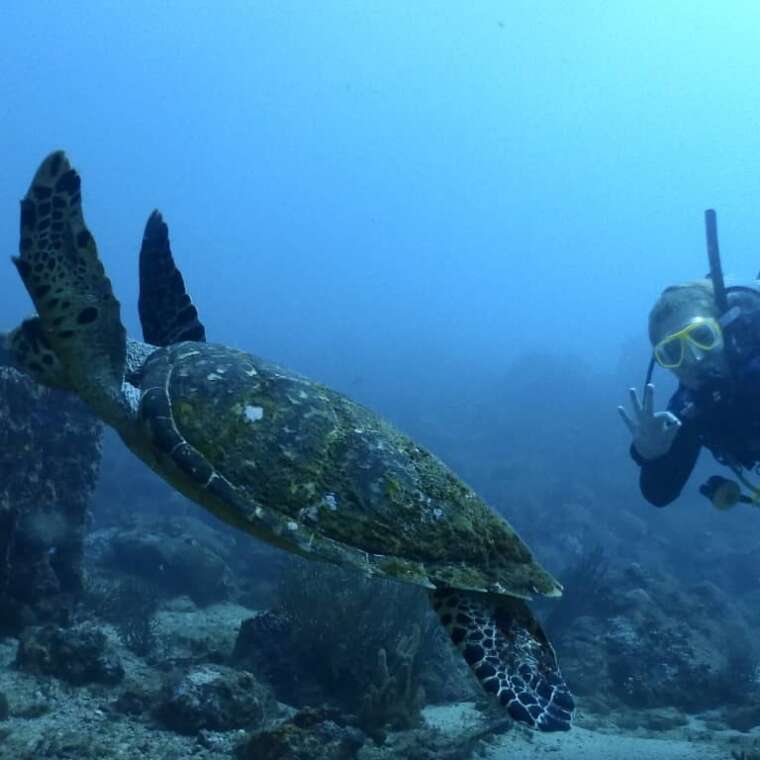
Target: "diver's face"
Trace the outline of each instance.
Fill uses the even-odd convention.
[[[668,366],[682,385],[694,389],[698,388],[709,380],[727,375],[728,366],[721,332],[716,322],[700,313],[694,313],[663,320],[654,347],[660,346],[660,352],[675,361],[677,366]]]
[[[680,367],[672,370],[682,385],[694,389],[698,388],[710,379],[716,379],[727,375],[727,363],[723,346],[705,352],[695,349],[688,351],[683,363]]]

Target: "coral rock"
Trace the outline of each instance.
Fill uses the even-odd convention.
[[[172,677],[165,687],[164,698],[158,709],[158,717],[169,728],[183,734],[194,734],[203,729],[222,731],[240,728],[257,728],[267,714],[273,711],[273,701],[267,689],[258,683],[254,676],[250,673],[216,665],[206,665],[193,668],[183,674]]]
[[[21,638],[17,652],[16,663],[21,669],[46,675],[52,675],[76,685],[92,683],[116,684],[124,677],[124,670],[118,657],[111,649],[104,633],[92,625],[85,623],[66,629],[51,625],[28,631]]]

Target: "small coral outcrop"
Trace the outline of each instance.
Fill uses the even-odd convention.
[[[241,728],[254,729],[260,726],[265,717],[274,711],[273,702],[268,690],[258,682],[251,673],[234,670],[225,666],[208,664],[194,667],[183,673],[171,676],[164,689],[163,699],[157,710],[157,717],[167,727],[182,734],[196,734],[199,730],[225,731]]]
[[[367,739],[360,730],[352,726],[346,725],[340,713],[334,710],[309,708],[300,711],[287,721],[277,726],[269,728],[253,734],[238,750],[237,755],[238,760],[312,760],[316,758],[323,760],[353,760]]]
[[[376,671],[361,700],[358,715],[359,725],[373,737],[384,738],[384,729],[403,730],[417,727],[421,722],[421,711],[425,704],[425,691],[416,676],[415,667],[415,659],[418,655],[421,641],[421,627],[415,624],[410,632],[399,637],[391,661],[394,665],[393,670],[389,665],[389,659],[384,648],[378,650]]]
[[[53,625],[48,625],[38,629],[28,629],[22,636],[17,649],[16,663],[18,667],[29,672],[54,676],[75,685],[82,685],[90,683],[116,684],[124,677],[124,670],[118,656],[110,646],[104,633],[92,624],[84,623],[68,628],[63,628]]]

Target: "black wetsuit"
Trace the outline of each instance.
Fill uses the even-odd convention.
[[[731,374],[731,379],[709,382],[695,391],[680,385],[670,400],[667,409],[679,418],[682,424],[668,453],[654,460],[643,460],[632,445],[631,456],[641,466],[640,486],[643,496],[652,504],[661,507],[670,503],[680,494],[694,467],[701,447],[707,447],[719,462],[752,469],[760,462],[760,312],[742,315],[723,330]]]

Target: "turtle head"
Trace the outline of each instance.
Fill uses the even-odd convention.
[[[73,390],[64,369],[46,337],[39,317],[25,319],[17,328],[8,333],[0,333],[0,365],[11,366],[29,375],[37,382],[45,386],[67,390]]]

